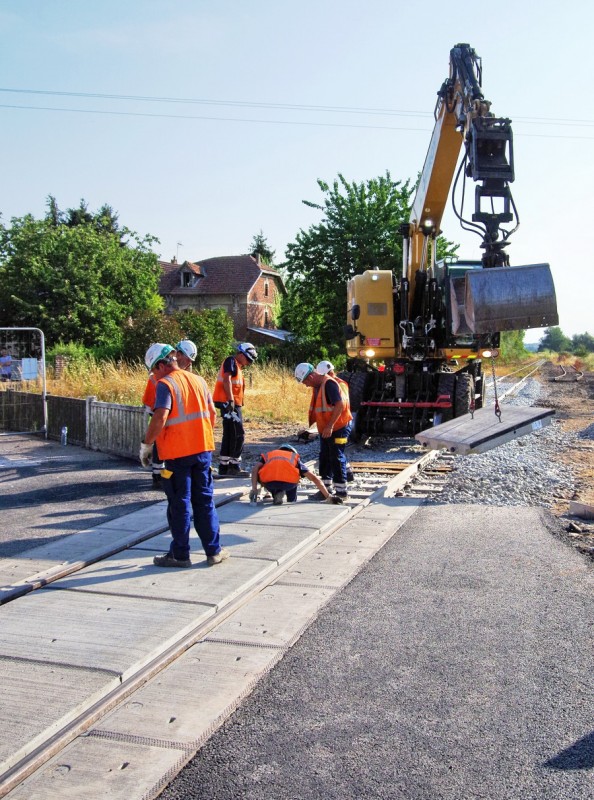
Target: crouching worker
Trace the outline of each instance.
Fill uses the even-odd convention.
[[[341,498],[330,495],[321,480],[303,464],[297,451],[290,445],[284,444],[280,448],[261,455],[259,463],[255,465],[251,472],[252,488],[249,496],[252,503],[258,502],[258,484],[262,485],[272,496],[274,505],[281,505],[285,497],[290,504],[297,501],[297,487],[301,478],[306,478],[313,482],[323,497],[323,501],[332,504],[339,504],[343,502]]]
[[[167,517],[173,539],[168,553],[154,557],[153,562],[158,567],[191,567],[189,537],[192,511],[194,515],[194,525],[204,548],[209,565],[218,564],[228,557],[228,551],[221,548],[219,538],[219,520],[214,502],[213,481],[210,467],[214,444],[213,427],[216,417],[216,412],[208,387],[202,377],[179,368],[173,347],[157,342],[149,348],[145,356],[146,366],[157,380],[154,412],[140,449],[140,460],[144,467],[150,463],[153,445],[157,443],[159,452],[165,463],[162,484],[168,500]]]

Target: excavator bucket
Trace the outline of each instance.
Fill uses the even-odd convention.
[[[549,264],[536,264],[514,267],[495,267],[468,271],[465,276],[464,317],[470,331],[476,334],[494,333],[498,331],[515,330],[556,326],[559,322],[554,285]]]

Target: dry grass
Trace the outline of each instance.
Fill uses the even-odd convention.
[[[81,397],[95,396],[98,400],[136,406],[140,405],[148,374],[143,366],[111,362],[89,361],[68,366],[59,379],[54,378],[53,373],[48,369],[47,392],[56,396]],[[255,364],[244,371],[246,382],[245,413],[250,419],[273,422],[304,422],[307,418],[310,392],[295,381],[292,370],[276,365],[259,365]],[[217,373],[204,374],[209,387],[214,388]]]

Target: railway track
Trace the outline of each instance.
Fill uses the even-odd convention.
[[[584,376],[583,371],[578,370],[575,366],[571,365],[564,366],[560,364],[558,366],[560,374],[550,379],[553,382],[573,383],[581,380]]]
[[[349,486],[349,505],[329,506],[304,502],[276,507],[266,504],[253,508],[247,500],[248,482],[236,486],[219,505],[223,542],[231,548],[232,558],[222,566],[206,570],[194,554],[196,570],[160,570],[151,566],[154,552],[165,549],[166,520],[159,526],[153,518],[149,530],[127,531],[120,542],[97,548],[1,589],[4,641],[0,662],[15,684],[29,687],[25,708],[19,712],[18,696],[3,724],[8,742],[14,729],[14,742],[1,752],[0,797],[29,798],[37,791],[48,800],[67,795],[54,780],[56,770],[79,771],[80,796],[95,796],[88,787],[87,762],[97,763],[87,753],[102,742],[105,771],[115,770],[119,781],[126,781],[126,763],[136,763],[141,745],[174,755],[157,775],[143,760],[143,781],[124,792],[130,800],[155,797],[253,687],[299,637],[324,604],[354,576],[429,493],[438,493],[451,468],[448,456],[438,451],[423,452],[413,440],[376,442],[372,448],[349,448],[349,459],[356,478]],[[172,711],[165,727],[151,718],[128,720],[136,707],[151,707],[144,697],[155,683],[166,686],[170,676],[180,670],[197,649],[216,660],[217,675],[233,674],[247,650],[259,664],[234,684],[205,722],[202,710],[187,699],[182,713]],[[63,682],[76,681],[80,675],[93,684],[75,702],[59,699]],[[194,713],[191,736],[176,727],[176,718]],[[164,615],[172,627],[161,630],[155,619]],[[29,725],[27,736],[15,732]]]

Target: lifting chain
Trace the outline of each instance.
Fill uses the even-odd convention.
[[[501,421],[501,410],[498,399],[497,390],[496,378],[495,365],[495,358],[491,355],[491,362],[493,382],[494,396],[495,397],[494,412],[500,423]]]

